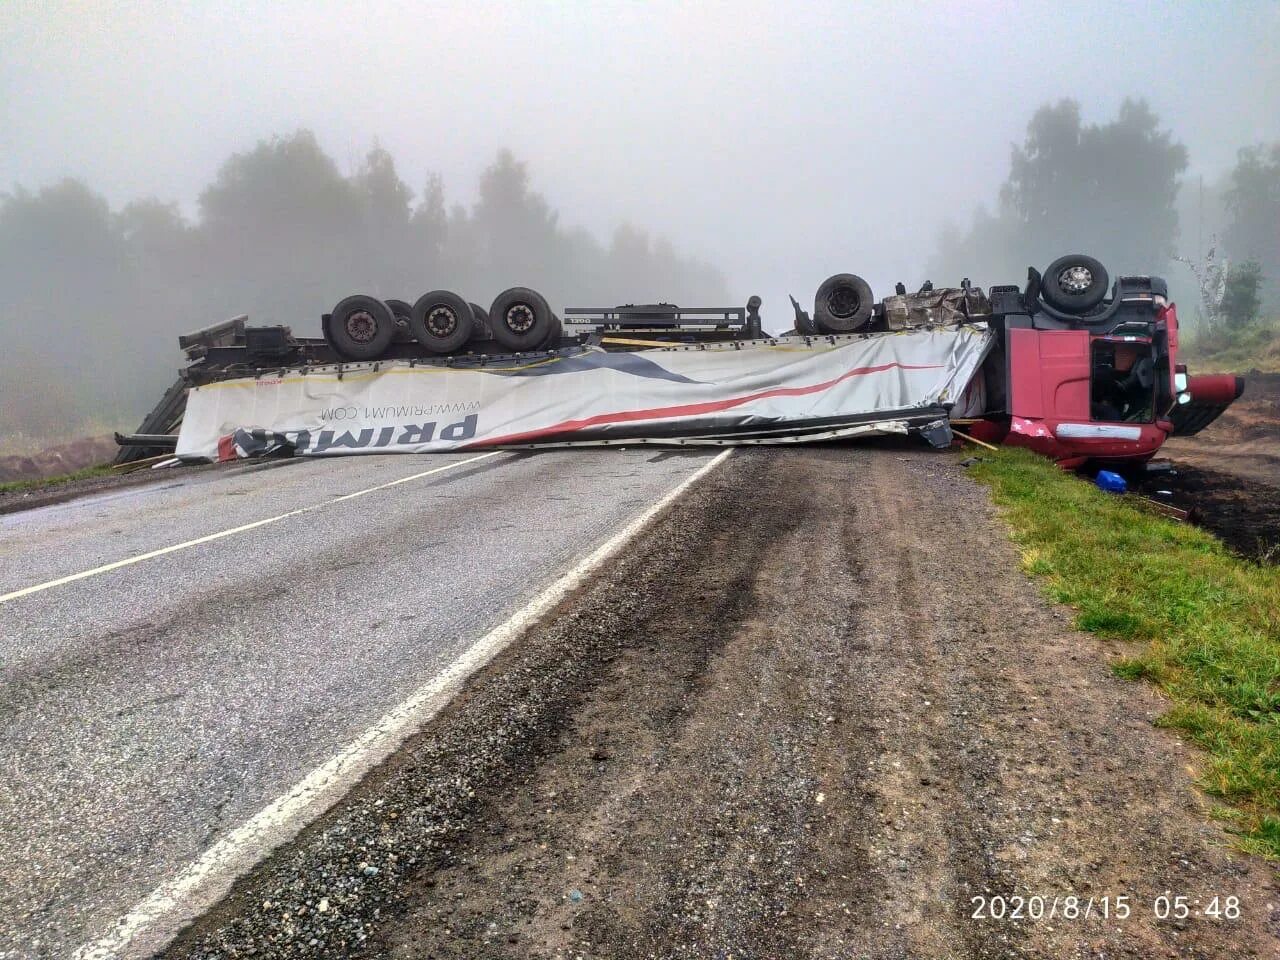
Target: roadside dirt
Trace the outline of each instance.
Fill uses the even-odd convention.
[[[278,468],[304,462],[302,459],[267,459],[203,464],[179,464],[161,469],[143,466],[108,474],[86,477],[49,484],[31,489],[0,491],[0,515],[20,512],[87,497],[165,481],[183,480],[214,471],[229,473]]]
[[[1192,512],[1193,522],[1210,532],[1241,556],[1272,564],[1280,562],[1280,487],[1245,476],[1191,465],[1180,457],[1173,462],[1174,472],[1149,474],[1138,478],[1136,490],[1151,498]]]
[[[1272,563],[1280,561],[1280,374],[1246,374],[1246,392],[1203,432],[1192,437],[1174,437],[1165,444],[1161,454],[1176,463],[1177,475],[1154,475],[1141,480],[1141,491],[1168,504],[1197,511],[1197,522],[1245,557]]]
[[[1197,755],[1152,723],[1164,707],[1150,688],[1115,680],[1106,664],[1119,648],[1074,631],[1026,579],[983,490],[968,480],[952,454],[830,447],[738,451],[553,619],[485,670],[435,723],[322,821],[271,860],[165,954],[170,957],[312,956],[469,957],[1000,957],[1273,957],[1280,945],[1275,876],[1265,863],[1233,853],[1190,782]],[[974,919],[975,897],[1043,897],[1043,919]],[[1205,917],[1212,898],[1239,898],[1239,920]],[[1187,897],[1188,918],[1157,920],[1163,897]],[[1128,917],[1103,919],[1102,898],[1127,897]]]
[[[18,512],[64,502],[86,496],[145,484],[172,477],[174,472],[153,470],[144,467],[132,471],[78,478],[27,489],[0,491],[0,515]]]
[[[1173,438],[1165,444],[1164,452],[1179,462],[1221,474],[1232,474],[1280,488],[1280,374],[1253,373],[1245,374],[1246,392],[1202,433],[1191,437]]]
[[[30,454],[5,455],[0,457],[0,483],[13,481],[38,479],[69,473],[110,461],[118,449],[113,437],[107,436],[90,437],[46,447]]]

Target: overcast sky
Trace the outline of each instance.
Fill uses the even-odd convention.
[[[1230,165],[1240,144],[1280,138],[1280,3],[658,3],[460,4],[275,2],[139,3],[0,0],[0,189],[39,186],[66,175],[81,177],[116,204],[147,195],[179,201],[187,212],[226,156],[273,134],[308,126],[347,171],[375,141],[392,151],[404,179],[417,190],[431,170],[443,174],[450,201],[472,201],[479,171],[503,145],[528,162],[536,186],[569,222],[607,236],[620,221],[631,221],[722,267],[738,300],[755,291],[766,297],[766,319],[786,314],[785,291],[806,298],[831,271],[852,270],[866,275],[880,294],[897,278],[915,284],[943,217],[965,222],[976,203],[990,200],[1006,172],[1010,142],[1021,139],[1032,111],[1044,101],[1077,97],[1087,120],[1111,119],[1124,96],[1143,96],[1190,151],[1192,170],[1215,176]]]

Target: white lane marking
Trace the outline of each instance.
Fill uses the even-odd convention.
[[[466,679],[524,633],[634,538],[663,510],[734,451],[730,447],[702,466],[507,620],[473,643],[447,670],[425,683],[337,754],[215,844],[143,899],[104,936],[77,949],[76,960],[120,960],[127,957],[148,957],[168,944],[181,926],[219,900],[239,876],[260,862],[276,847],[288,841],[345,795],[358,780],[384,760],[449,702]]]
[[[0,604],[25,596],[168,554],[220,539],[324,508],[332,505],[479,461],[506,451],[499,450],[479,455],[344,495],[322,502],[183,542],[116,561],[94,568],[0,595]]]

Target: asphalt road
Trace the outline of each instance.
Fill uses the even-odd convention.
[[[0,957],[65,957],[102,932],[147,894],[324,762],[406,696],[449,666],[468,644],[511,614],[609,535],[711,459],[716,451],[679,453],[639,449],[506,453],[343,501],[336,498],[468,457],[356,457],[199,473],[0,518],[0,596],[303,508],[318,509],[0,602]]]
[[[1239,851],[1194,779],[1208,774],[1204,755],[1157,722],[1169,705],[1150,685],[1119,679],[1110,666],[1133,647],[1080,632],[1028,577],[985,488],[972,480],[957,456],[900,444],[743,448],[691,488],[548,617],[469,681],[466,691],[296,842],[258,869],[163,954],[164,960],[426,960],[727,960],[916,960],[1217,960],[1280,957],[1280,898],[1274,866]]]

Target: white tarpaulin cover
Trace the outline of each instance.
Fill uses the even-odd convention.
[[[868,336],[800,337],[624,353],[586,347],[543,356],[474,365],[443,365],[397,361],[285,370],[278,374],[216,382],[190,389],[176,452],[182,458],[232,459],[290,446],[299,455],[440,451],[499,445],[606,442],[784,442],[879,432],[902,432],[945,417],[945,408],[958,401],[991,346],[991,333],[982,325],[937,328]]]

